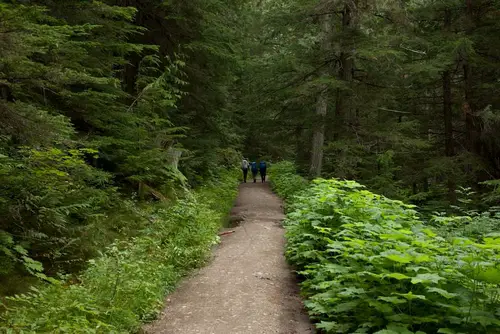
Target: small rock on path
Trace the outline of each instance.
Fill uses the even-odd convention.
[[[210,264],[200,270],[197,274],[183,282],[179,287],[166,301],[166,307],[158,321],[145,327],[145,333],[153,334],[313,334],[314,330],[307,317],[298,294],[297,283],[291,270],[284,259],[284,231],[280,222],[284,217],[281,207],[281,202],[270,190],[267,184],[257,183],[241,184],[238,199],[231,216],[245,217],[239,226],[231,228],[235,233],[223,236],[221,244],[215,251],[214,257]]]

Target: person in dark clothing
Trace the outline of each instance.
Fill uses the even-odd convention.
[[[257,162],[251,162],[250,165],[253,178],[254,183],[256,183],[258,172],[258,167],[256,163]]]
[[[260,172],[262,183],[264,183],[266,178],[267,168],[266,162],[265,161],[261,161],[259,165]]]

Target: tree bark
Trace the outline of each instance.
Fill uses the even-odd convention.
[[[325,137],[325,120],[328,110],[328,105],[329,91],[327,85],[321,85],[316,104],[316,119],[314,129],[312,144],[312,149],[310,169],[310,175],[313,177],[319,177],[322,171],[323,157],[323,149]],[[330,39],[332,26],[331,23],[331,15],[324,15],[321,22],[323,38],[322,39],[322,52],[327,56],[330,49]],[[330,75],[329,67],[325,66],[320,72],[320,77],[326,77]]]
[[[328,107],[328,94],[326,88],[318,97],[316,107],[316,114],[318,117],[318,123],[315,127],[313,137],[312,148],[311,165],[310,172],[311,176],[315,177],[319,177],[321,175],[323,159],[323,154],[324,136],[325,130],[324,117],[326,116]]]
[[[474,154],[481,155],[481,145],[480,140],[481,132],[480,119],[475,116],[477,108],[475,103],[473,99],[473,90],[472,67],[466,58],[463,68],[465,87],[464,86],[465,96],[465,102],[463,106],[463,111],[465,118],[467,145],[468,150]]]
[[[429,192],[429,182],[428,178],[424,178],[423,183],[423,191],[425,192]]]
[[[450,158],[454,156],[453,127],[453,118],[451,82],[451,71],[448,69],[443,72],[442,78],[443,86],[443,113],[444,125],[445,147],[445,156]],[[447,182],[449,203],[455,204],[457,199],[456,196],[456,181],[452,173],[448,171]],[[446,9],[444,19],[444,30],[449,33],[450,31],[452,20],[451,10]]]
[[[352,36],[349,36],[350,31],[356,24],[357,0],[349,3],[346,3],[342,12],[342,31],[346,35],[342,37],[340,58],[339,60],[340,66],[338,76],[340,80],[344,82],[347,87],[353,78],[354,61],[352,51],[354,48],[352,41]],[[349,100],[350,93],[344,88],[338,88],[336,92],[336,97],[335,114],[337,133],[334,139],[338,139],[340,130],[345,124],[343,123],[355,123],[356,115],[349,106],[350,106]]]
[[[451,83],[451,74],[449,70],[448,70],[443,73],[443,81],[444,105],[443,110],[445,130],[445,152],[446,156],[450,157],[454,155],[453,140],[452,108]]]
[[[445,153],[446,157],[454,157],[453,129],[452,114],[452,105],[451,82],[451,74],[449,70],[446,70],[443,74],[443,100],[444,104],[443,108],[443,112],[445,132]],[[448,191],[449,199],[451,203],[456,203],[456,183],[454,179],[453,175],[448,175]]]
[[[465,101],[463,105],[463,111],[465,118],[467,145],[469,151],[479,156],[481,155],[481,145],[480,141],[481,131],[481,120],[476,115],[478,108],[476,103],[474,100],[473,75],[473,67],[470,62],[470,58],[466,51],[462,55],[463,61],[464,89]],[[467,34],[471,34],[474,28],[475,23],[474,14],[474,8],[471,0],[466,0],[465,3],[466,7],[467,25],[466,30]]]

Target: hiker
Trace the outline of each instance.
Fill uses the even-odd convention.
[[[262,183],[264,183],[266,178],[267,166],[265,161],[261,161],[259,165],[260,172]]]
[[[246,183],[248,171],[249,164],[247,160],[244,157],[242,163],[241,167],[243,172],[243,175],[244,183]]]
[[[257,164],[256,162],[252,162],[250,163],[251,169],[253,180],[253,181],[255,184],[257,180],[258,170]]]

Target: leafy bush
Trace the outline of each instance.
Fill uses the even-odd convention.
[[[296,170],[296,166],[292,163],[288,161],[284,161],[276,164],[271,168],[269,170],[270,180],[274,191],[281,197],[285,199],[288,199],[292,197],[301,190],[305,189],[307,185],[307,181],[302,177],[297,174]]]
[[[307,298],[306,305],[313,320],[319,323],[318,327],[329,333],[500,333],[499,308],[500,258],[499,254],[500,234],[493,234],[485,237],[480,241],[472,240],[462,236],[446,238],[439,236],[433,228],[421,222],[412,206],[371,193],[354,181],[324,180],[320,179],[291,200],[286,222],[287,249],[286,256],[298,269],[304,280],[301,284],[303,294]]]
[[[189,271],[203,263],[209,253],[212,246],[218,241],[217,232],[221,225],[222,219],[229,211],[236,193],[236,175],[231,171],[213,181],[211,185],[204,187],[195,193],[169,207],[159,205],[153,208],[143,210],[142,214],[148,218],[149,223],[142,230],[138,236],[126,241],[119,241],[109,246],[104,254],[95,260],[91,260],[88,268],[80,278],[80,283],[69,286],[62,281],[39,289],[33,288],[31,293],[16,296],[9,299],[5,312],[1,314],[0,331],[31,333],[51,332],[66,333],[101,333],[137,331],[142,322],[153,319],[163,305],[163,297],[174,288],[179,279]]]

